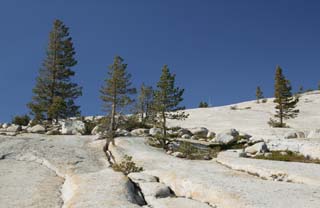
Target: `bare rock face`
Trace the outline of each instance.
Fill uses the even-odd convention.
[[[218,134],[214,141],[219,143],[226,144],[230,144],[236,141],[237,140],[237,136],[239,136],[239,132],[237,130],[233,129],[228,129],[230,130],[226,130]]]

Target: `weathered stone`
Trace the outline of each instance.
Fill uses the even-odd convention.
[[[161,198],[168,197],[171,195],[171,191],[170,191],[169,187],[161,183],[155,182],[146,182],[142,183],[139,183],[139,187],[140,187],[145,197],[150,197]]]
[[[158,178],[154,176],[141,172],[132,172],[134,173],[130,173],[128,176],[133,182],[138,183],[154,182],[158,182]]]
[[[181,137],[183,136],[181,135],[189,135],[191,138],[192,134],[188,129],[181,128],[183,129],[179,129],[178,132],[178,136]]]
[[[192,137],[188,134],[185,134],[181,136],[181,138],[186,139],[190,139]]]
[[[237,142],[237,137],[239,136],[239,132],[237,130],[233,129],[229,129],[229,130],[224,131],[218,134],[217,135],[215,139],[216,142],[223,144],[230,144],[235,142],[236,140]]]
[[[209,131],[207,128],[203,127],[200,127],[196,128],[192,128],[188,130],[194,135],[199,137],[203,137],[203,138],[207,137],[207,135]]]
[[[144,136],[148,134],[149,134],[149,129],[139,128],[140,129],[135,129],[131,131],[131,134],[134,136]]]
[[[173,152],[171,155],[175,157],[182,158],[186,157],[185,156],[182,152]]]
[[[260,142],[246,148],[245,147],[245,152],[250,154],[263,153],[267,152],[268,151],[268,147],[267,147],[266,143],[262,142]]]
[[[62,122],[62,126],[61,133],[67,135],[79,135],[84,134],[85,130],[85,126],[84,122],[77,120],[67,120]]]
[[[162,134],[162,129],[158,128],[151,128],[149,131],[149,133],[151,136],[160,135]]]
[[[16,125],[14,124],[6,128],[6,131],[11,132],[17,132],[22,130],[21,126],[20,125]]]
[[[320,138],[320,129],[316,129],[311,131],[310,132],[307,137],[308,138],[315,139],[316,138]]]
[[[39,124],[36,125],[32,127],[28,128],[28,132],[31,133],[45,133],[46,130],[45,127]]]
[[[212,139],[216,136],[215,132],[210,131],[208,132],[206,137],[210,139]]]

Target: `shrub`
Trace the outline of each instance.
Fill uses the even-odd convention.
[[[143,168],[141,167],[137,167],[135,163],[132,161],[132,157],[127,155],[125,155],[123,159],[119,164],[115,163],[112,166],[113,170],[118,171],[116,172],[121,172],[126,175],[127,175],[133,172],[138,172],[143,171]]]
[[[272,154],[268,156],[261,155],[253,157],[256,159],[261,159],[272,160],[290,162],[296,162],[309,163],[313,163],[320,164],[320,160],[314,160],[297,153],[290,151],[284,151],[287,154],[282,154],[283,151],[274,151],[270,153]]]
[[[270,119],[268,122],[268,123],[271,127],[278,128],[283,128],[288,127],[285,123],[281,124],[281,123],[271,118]]]
[[[237,110],[239,108],[236,106],[232,106],[231,105],[230,110]]]
[[[145,128],[147,129],[151,128],[151,126],[143,122],[139,121],[138,117],[135,115],[131,115],[133,116],[130,116],[125,119],[123,119],[122,123],[121,121],[119,127],[126,130],[131,131],[135,129],[141,128]]]
[[[262,99],[261,102],[263,103],[267,103],[267,99],[265,98],[266,99]]]
[[[91,135],[92,130],[94,129],[97,124],[96,122],[89,120],[84,120],[85,128],[84,135]]]
[[[27,115],[24,115],[20,116],[15,116],[12,121],[12,123],[17,125],[26,126],[28,125],[30,121],[30,117]]]

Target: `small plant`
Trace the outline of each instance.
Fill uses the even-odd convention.
[[[127,175],[133,172],[139,172],[143,171],[143,168],[141,167],[137,167],[135,163],[132,161],[132,157],[127,155],[124,155],[124,157],[122,161],[119,164],[115,163],[112,166],[113,170],[118,172],[122,172],[123,174]]]
[[[21,116],[15,116],[12,121],[12,123],[17,125],[26,126],[28,125],[30,121],[30,117],[28,115],[25,115]]]
[[[84,124],[85,124],[85,128],[84,135],[91,135],[92,130],[94,129],[97,124],[96,122],[89,120],[83,120]]]
[[[284,128],[288,127],[285,123],[281,123],[271,118],[270,119],[268,122],[268,123],[271,127],[278,128]]]
[[[260,101],[263,103],[267,103],[267,99],[265,98]]]
[[[142,128],[150,129],[151,127],[151,126],[145,123],[140,121],[138,117],[135,115],[131,115],[133,116],[130,116],[125,119],[124,118],[122,122],[120,122],[119,126],[121,129],[125,129],[126,130],[131,131],[135,129]]]
[[[209,106],[207,102],[202,102],[202,100],[199,104],[199,108],[208,108]]]
[[[262,155],[253,157],[256,159],[262,159],[279,161],[292,162],[312,163],[320,164],[320,160],[317,160],[311,159],[300,154],[290,151],[274,151],[270,153],[272,154],[268,156],[266,156]]]
[[[231,106],[230,109],[231,110],[237,110],[238,108],[236,105],[235,106]]]

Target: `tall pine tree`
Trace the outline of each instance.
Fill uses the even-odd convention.
[[[160,121],[162,125],[164,140],[167,136],[166,129],[167,131],[166,125],[167,119],[174,119],[179,120],[184,119],[189,116],[182,111],[180,111],[186,108],[178,105],[183,101],[183,97],[184,89],[181,89],[175,86],[175,75],[170,73],[168,66],[164,65],[162,69],[162,74],[158,83],[157,84],[157,88],[154,93],[154,107],[157,113],[160,118]]]
[[[292,88],[289,80],[286,79],[282,72],[282,68],[278,65],[276,68],[275,81],[275,90],[274,97],[275,95],[274,103],[276,103],[276,113],[274,116],[279,119],[279,122],[270,119],[270,123],[272,126],[279,127],[285,127],[284,119],[286,119],[295,118],[298,114],[299,110],[296,109],[296,106],[299,100],[298,97],[294,97],[291,92]]]
[[[28,105],[36,120],[48,119],[49,120],[64,118],[80,115],[79,106],[75,105],[75,99],[82,95],[82,89],[77,84],[72,82],[71,79],[76,73],[70,68],[78,64],[74,57],[75,53],[72,40],[69,33],[69,28],[64,25],[62,21],[58,20],[55,20],[49,36],[49,42],[45,59],[39,72],[39,75],[36,80],[36,85],[33,90],[34,95],[31,102]]]
[[[119,56],[115,56],[113,63],[109,68],[108,75],[104,85],[100,90],[101,94],[101,98],[104,104],[104,108],[108,113],[110,117],[110,121],[109,132],[108,137],[113,141],[114,133],[117,128],[116,115],[122,111],[123,109],[134,101],[130,95],[135,94],[137,89],[131,87],[132,83],[131,82],[131,74],[128,73],[126,69],[128,65],[123,63],[124,60]]]

